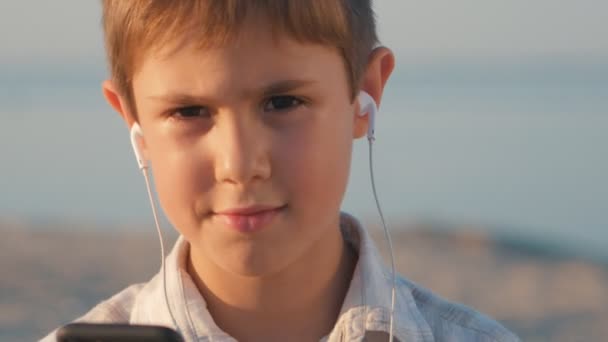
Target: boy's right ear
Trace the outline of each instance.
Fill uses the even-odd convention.
[[[111,80],[107,80],[102,83],[102,88],[103,94],[105,98],[108,103],[123,119],[129,128],[136,122],[135,118],[130,111],[126,101],[122,95],[118,92],[117,88]]]

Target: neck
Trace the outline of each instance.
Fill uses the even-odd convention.
[[[287,340],[294,341],[296,337],[306,341],[317,340],[330,333],[337,319],[353,273],[357,258],[344,243],[339,227],[328,229],[326,234],[303,255],[279,273],[271,276],[249,277],[220,271],[198,256],[197,252],[191,249],[188,265],[188,270],[199,290],[205,299],[208,309],[217,325],[224,331],[240,341],[258,341]]]

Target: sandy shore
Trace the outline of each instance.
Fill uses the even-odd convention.
[[[469,305],[499,320],[527,341],[600,341],[608,339],[608,266],[572,256],[566,256],[534,250],[471,231],[453,233],[439,232],[428,228],[397,231],[393,235],[399,272],[414,281],[432,289],[443,297]],[[79,227],[71,225],[62,226],[63,232],[33,230],[24,224],[0,222],[1,243],[0,254],[0,269],[3,275],[0,281],[0,341],[30,341],[41,337],[52,329],[81,315],[98,302],[132,283],[145,281],[158,270],[160,262],[158,243],[154,233],[127,233],[77,232]],[[384,247],[383,235],[373,232],[380,248]],[[130,232],[133,227],[121,227],[119,231]],[[173,241],[175,234],[167,239]]]

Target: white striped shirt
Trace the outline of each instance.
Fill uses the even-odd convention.
[[[167,287],[169,301],[177,326],[174,325],[165,303],[161,271],[147,283],[133,285],[99,304],[76,321],[102,323],[121,323],[168,326],[180,332],[186,341],[232,342],[236,340],[217,326],[206,307],[206,303],[186,271],[186,262],[189,251],[189,243],[181,236],[166,259]],[[352,341],[388,341],[390,314],[390,300],[392,280],[390,269],[385,266],[372,240],[358,221],[350,215],[342,213],[340,225],[345,239],[359,254],[357,264],[339,316],[332,332],[321,340],[325,342]],[[520,341],[517,337],[495,321],[469,308],[448,302],[400,276],[397,282],[394,334],[396,341]],[[56,340],[54,331],[41,341],[47,342]]]

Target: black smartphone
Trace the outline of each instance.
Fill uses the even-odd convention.
[[[163,326],[143,325],[113,324],[72,323],[60,328],[57,333],[57,342],[105,342],[109,341],[120,342],[130,342],[134,341],[151,342],[184,342],[182,336],[174,330]]]

